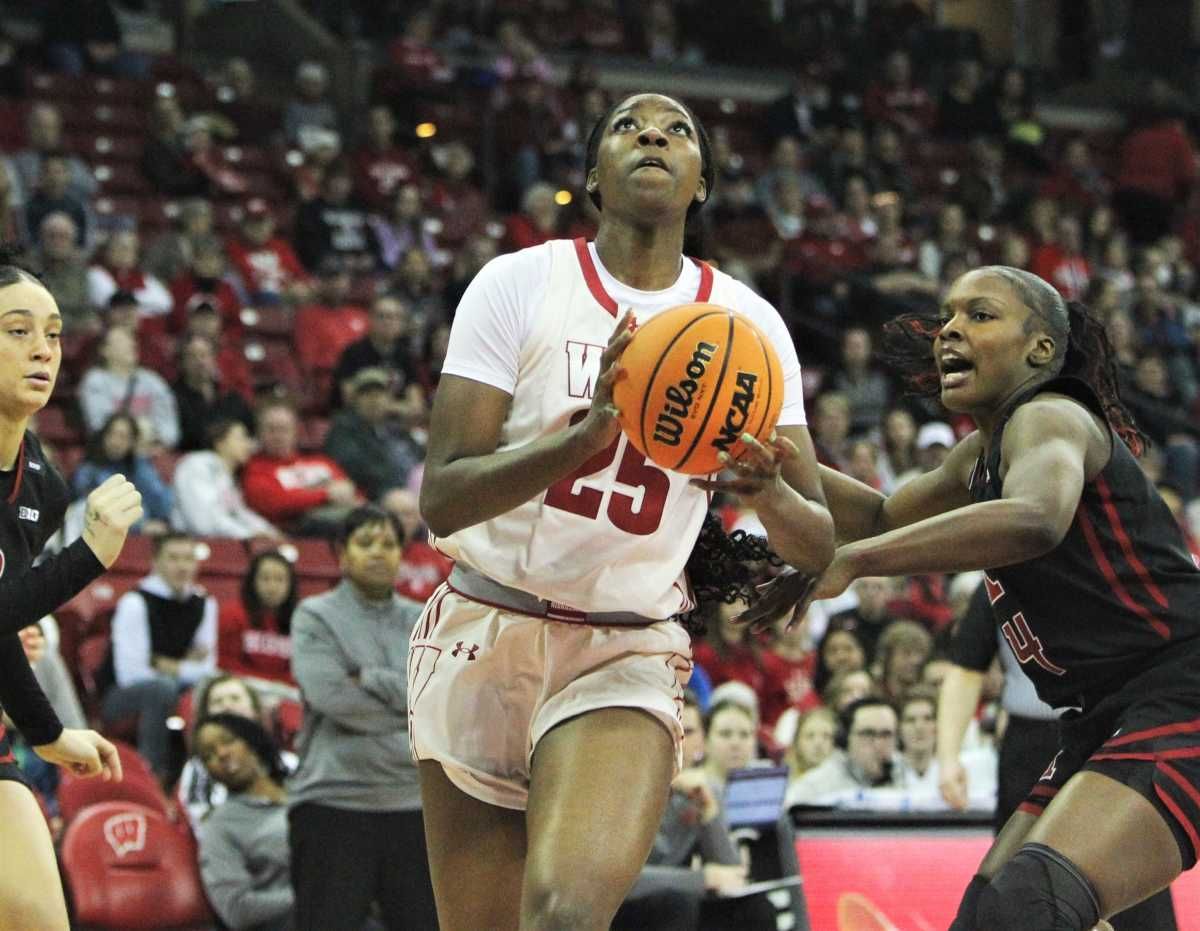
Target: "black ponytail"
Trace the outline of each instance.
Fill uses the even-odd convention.
[[[752,605],[760,598],[756,585],[769,579],[785,563],[768,547],[765,538],[738,530],[726,535],[718,516],[707,512],[700,534],[686,564],[686,573],[696,601],[696,608],[678,619],[694,635],[705,631],[705,617],[715,605],[742,602]]]
[[[940,380],[933,352],[933,341],[942,326],[937,314],[913,312],[901,315],[883,324],[879,358],[899,376],[908,394],[924,398],[940,398]]]
[[[1103,324],[1080,301],[1069,301],[1067,305],[1070,328],[1060,374],[1080,378],[1094,389],[1103,407],[1106,420],[1134,455],[1140,457],[1147,444],[1147,438],[1134,422],[1132,415],[1120,397],[1118,370],[1114,353]]]

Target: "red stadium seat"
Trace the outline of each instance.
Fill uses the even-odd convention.
[[[82,443],[84,438],[72,412],[64,406],[52,404],[45,407],[36,414],[34,429],[39,438],[54,445],[77,445]]]
[[[153,540],[150,536],[130,535],[127,539],[116,562],[111,566],[111,571],[119,573],[147,575],[151,572],[153,556]]]
[[[294,320],[292,311],[284,307],[267,306],[259,308],[245,308],[241,311],[240,320],[247,336],[265,340],[281,340],[290,344],[294,330]]]
[[[123,777],[120,781],[106,781],[101,778],[82,778],[71,775],[67,770],[63,772],[57,794],[61,814],[65,825],[69,825],[85,809],[98,803],[122,801],[141,805],[166,817],[170,818],[170,803],[156,777],[151,773],[132,767],[125,769]],[[124,769],[125,760],[123,756],[122,761]]]
[[[297,736],[303,724],[303,704],[297,700],[284,698],[277,705],[273,714],[274,735],[282,748],[292,750]]]
[[[297,590],[298,598],[301,599],[326,592],[336,584],[336,580],[326,578],[322,578],[301,576],[297,578]]]
[[[79,814],[65,832],[60,855],[73,903],[77,926],[128,931],[165,928],[194,929],[212,926],[213,918],[203,892],[193,843],[160,813],[128,802],[106,802],[94,805]]]
[[[240,579],[245,573],[249,560],[243,541],[228,538],[210,537],[201,539],[198,543],[201,554],[201,572],[207,585],[213,575],[233,576]]]
[[[313,538],[297,538],[289,543],[279,546],[280,551],[290,559],[294,550],[295,557],[292,561],[299,578],[322,579],[341,579],[341,571],[334,552],[325,540]]]
[[[114,162],[94,165],[93,172],[103,195],[133,195],[137,196],[149,194],[151,189],[146,179],[137,166],[129,163]]]

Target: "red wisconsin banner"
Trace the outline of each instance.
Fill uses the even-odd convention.
[[[797,847],[812,931],[943,931],[952,923],[962,892],[992,840],[986,832],[938,835],[899,831],[893,834],[819,836],[798,840]],[[1200,867],[1182,876],[1172,888],[1180,931],[1200,931]]]

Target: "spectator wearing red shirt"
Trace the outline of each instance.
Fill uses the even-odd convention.
[[[1065,147],[1062,158],[1055,171],[1039,185],[1039,195],[1054,200],[1070,209],[1085,212],[1108,200],[1109,186],[1107,179],[1094,163],[1090,147],[1084,138],[1078,137],[1069,141]]]
[[[1083,252],[1082,233],[1079,218],[1066,213],[1058,218],[1054,239],[1038,246],[1032,254],[1030,270],[1054,286],[1062,295],[1065,300],[1081,300],[1086,293],[1091,279],[1091,266]]]
[[[873,122],[893,124],[909,136],[918,136],[929,132],[934,125],[936,114],[935,104],[928,92],[912,80],[911,62],[907,53],[901,50],[894,50],[886,59],[883,80],[874,80],[867,87],[864,102],[864,114]]]
[[[387,106],[377,105],[370,109],[367,116],[366,136],[364,145],[353,153],[351,160],[356,193],[361,202],[372,210],[381,212],[390,209],[396,193],[402,185],[415,179],[417,174],[415,162],[412,155],[395,143],[396,124],[395,117]]]
[[[315,380],[314,389],[321,398],[329,397],[332,386],[332,374],[344,349],[367,335],[369,326],[369,315],[366,309],[349,303],[350,275],[332,263],[321,270],[317,283],[318,292],[316,301],[299,309],[296,316],[295,345],[301,369]]]
[[[223,328],[228,336],[240,338],[244,327],[240,318],[241,304],[233,287],[225,280],[226,260],[220,241],[212,236],[203,236],[195,241],[193,254],[187,268],[169,284],[174,305],[167,324],[168,331],[176,335],[186,329],[192,311],[202,303],[210,303],[221,316]]]
[[[508,217],[505,222],[504,251],[514,251],[542,244],[552,239],[561,237],[560,229],[561,209],[555,200],[556,192],[553,186],[545,182],[536,182],[527,189],[522,198],[521,211]]]
[[[693,658],[708,674],[714,687],[730,681],[742,682],[752,689],[758,698],[761,720],[764,725],[771,726],[788,705],[785,683],[789,670],[775,658],[765,653],[750,638],[748,626],[733,623],[733,618],[745,607],[740,602],[732,605],[721,604],[707,618],[708,632],[705,638],[693,644]]]
[[[245,465],[242,476],[244,499],[252,509],[277,525],[299,536],[333,536],[346,516],[361,500],[359,493],[340,466],[320,452],[302,453],[298,450],[298,418],[295,410],[287,401],[273,400],[260,407],[257,416],[257,435],[261,449]]]
[[[218,665],[223,672],[295,684],[291,671],[291,617],[298,600],[296,576],[293,564],[277,551],[265,551],[254,557],[243,580],[239,599],[222,601],[219,606],[218,635]]]
[[[487,198],[475,180],[475,156],[463,142],[452,142],[434,153],[434,162],[441,174],[433,183],[430,202],[437,211],[443,224],[441,239],[447,245],[458,246],[473,233],[481,231],[490,211],[490,206]]]
[[[227,241],[226,248],[232,268],[238,277],[247,303],[258,305],[274,305],[284,302],[301,302],[309,299],[312,290],[309,275],[288,242],[275,234],[275,218],[268,204],[262,198],[252,198],[246,204],[239,234]]]
[[[1172,103],[1172,90],[1163,80],[1155,80],[1150,87],[1148,103],[1133,116],[1130,129],[1120,145],[1114,202],[1124,226],[1136,244],[1143,245],[1156,241],[1168,233],[1174,220],[1176,205],[1186,203],[1197,178],[1196,150]]]
[[[387,55],[390,66],[386,79],[388,87],[403,88],[422,87],[451,80],[454,71],[449,67],[444,58],[432,45],[435,38],[436,22],[434,10],[425,9],[413,13],[406,22],[404,32],[389,45]]]

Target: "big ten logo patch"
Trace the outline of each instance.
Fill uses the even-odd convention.
[[[589,399],[593,396],[594,386],[600,375],[600,362],[605,346],[578,341],[569,340],[566,344],[568,394],[574,398]]]

